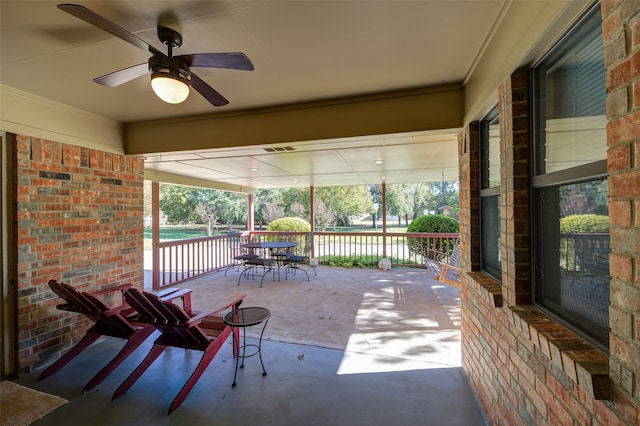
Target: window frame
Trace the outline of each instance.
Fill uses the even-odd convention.
[[[538,197],[544,188],[549,188],[608,179],[607,162],[606,158],[556,171],[546,172],[541,162],[545,161],[546,134],[540,125],[541,121],[546,122],[548,115],[540,113],[544,107],[546,89],[545,82],[541,83],[537,77],[537,71],[550,60],[557,60],[572,49],[571,42],[577,34],[589,33],[595,29],[589,21],[600,15],[600,6],[596,2],[556,44],[547,54],[532,66],[531,79],[531,124],[532,136],[530,146],[531,169],[532,265],[532,277],[533,303],[548,315],[569,328],[602,350],[608,352],[609,328],[604,329],[594,324],[580,314],[571,312],[561,307],[555,310],[548,305],[559,304],[549,299],[544,303],[544,291],[554,290],[559,291],[561,284],[560,282],[545,285],[541,283],[544,275],[543,251],[550,249],[542,241],[549,236],[544,234],[544,222],[550,218],[540,212],[544,202]],[[602,51],[602,58],[604,66],[604,51]]]
[[[481,241],[480,248],[480,267],[482,271],[498,281],[502,283],[502,273],[500,247],[501,237],[501,190],[499,180],[497,186],[491,186],[489,173],[491,146],[489,132],[491,126],[497,124],[500,130],[500,124],[499,107],[496,105],[480,122],[480,153],[479,157],[480,163],[480,237]],[[484,201],[492,200],[497,198],[498,229],[496,235],[486,231],[485,222],[485,214],[491,214],[491,211],[485,211],[484,205]],[[487,256],[490,251],[485,248],[488,243],[494,244],[497,248],[497,259],[488,259]],[[501,159],[500,145],[498,143],[498,158]],[[501,164],[500,159],[496,165],[500,170]],[[491,236],[495,238],[488,240]]]

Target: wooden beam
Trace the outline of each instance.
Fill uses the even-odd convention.
[[[254,110],[185,117],[126,124],[124,128],[125,153],[129,155],[165,152],[288,143],[302,141],[387,134],[407,132],[459,128],[463,122],[463,91],[461,85],[457,84],[398,92]]]

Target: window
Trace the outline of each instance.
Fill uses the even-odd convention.
[[[500,133],[498,107],[495,107],[480,124],[481,140],[480,154],[481,168],[481,269],[488,274],[501,281],[500,235],[501,230],[500,203]]]
[[[533,175],[535,300],[541,307],[560,319],[590,341],[605,349],[608,345],[609,265],[609,233],[606,155],[606,87],[600,12],[599,7],[594,7],[533,70],[534,171]]]

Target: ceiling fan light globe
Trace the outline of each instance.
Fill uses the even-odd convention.
[[[188,97],[191,75],[189,67],[184,63],[176,58],[154,55],[149,60],[149,69],[151,76],[151,84],[154,91],[159,98],[168,103],[175,104],[181,103]]]
[[[186,100],[189,94],[189,86],[185,83],[177,79],[171,77],[159,76],[157,77],[152,77],[151,84],[153,90],[159,98],[168,103],[174,104],[178,104]]]

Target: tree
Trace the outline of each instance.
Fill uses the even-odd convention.
[[[606,180],[597,180],[562,186],[559,189],[559,203],[562,216],[566,216],[578,214],[589,214],[608,215],[608,189]]]
[[[307,220],[310,200],[309,189],[307,188],[288,188],[282,190],[282,206],[286,215],[293,216],[297,216]]]
[[[326,230],[332,223],[333,216],[332,213],[321,199],[315,197],[314,202],[314,215],[315,227],[320,228],[318,229]]]
[[[143,187],[144,205],[143,210],[144,208],[144,217],[152,217],[152,182],[148,180],[144,180]]]
[[[261,215],[264,220],[267,224],[284,216],[284,209],[279,205],[275,202],[268,202],[270,203],[265,203],[262,207],[261,211]]]
[[[283,190],[279,189],[258,189],[255,193],[254,204],[255,202],[255,220],[262,225],[284,216],[284,210],[281,206],[283,205],[283,196],[282,194]]]
[[[197,221],[197,216],[193,213],[195,212],[196,204],[192,194],[195,188],[185,186],[168,184],[160,184],[160,197],[159,204],[160,210],[166,215],[168,223],[177,224],[183,224]]]
[[[195,212],[207,225],[207,232],[208,236],[212,236],[214,231],[214,225],[217,224],[217,219],[215,206],[212,204],[208,204],[201,202],[197,204]]]
[[[215,206],[215,210],[220,222],[229,225],[240,223],[246,223],[248,206],[246,197],[247,196],[224,191],[210,190],[202,194],[201,193],[199,199],[203,202],[214,205]]]
[[[412,191],[413,203],[412,202],[413,210],[413,219],[418,217],[424,215],[427,209],[428,201],[428,197],[427,184],[423,183],[416,183],[412,184],[413,192]]]
[[[219,222],[230,224],[246,221],[247,205],[244,196],[225,191],[168,184],[160,184],[160,208],[166,216],[169,223],[177,224],[200,223],[207,224],[208,229],[212,232],[214,224]]]
[[[371,212],[372,222],[372,227],[377,230],[377,221],[378,217],[381,212],[382,200],[382,185],[372,185],[368,188],[371,195],[372,201],[372,208]]]
[[[427,210],[435,213],[436,214],[444,214],[443,207],[447,206],[451,207],[449,212],[454,218],[458,218],[459,206],[459,184],[457,181],[453,182],[443,182],[426,183],[426,185],[428,202],[426,204]]]
[[[340,226],[349,226],[351,222],[351,217],[362,214],[370,213],[373,208],[373,202],[367,186],[359,185],[361,186],[348,186],[326,187],[317,188],[315,194],[317,198],[322,200],[327,207],[332,212],[335,225]]]
[[[304,219],[306,218],[306,210],[304,206],[300,203],[296,201],[291,204],[290,211],[290,215],[296,217]]]
[[[411,193],[413,189],[410,185],[404,184],[395,184],[386,186],[386,195],[387,201],[386,205],[387,209],[387,213],[398,217],[398,226],[401,226],[402,217],[404,217],[408,227],[408,214],[412,213],[413,209],[413,197]]]

